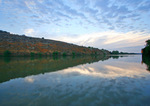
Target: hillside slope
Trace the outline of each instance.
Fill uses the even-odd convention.
[[[105,50],[100,50],[96,48],[93,48],[89,47],[89,48],[72,44],[67,43],[59,41],[52,40],[41,38],[43,39],[39,38],[28,37],[24,35],[9,34],[11,33],[4,31],[0,31],[0,55],[5,55],[3,54],[7,51],[10,51],[11,55],[14,56],[20,55],[21,56],[29,56],[34,53],[34,55],[40,54],[45,55],[55,55],[53,54],[62,55],[81,55],[85,54],[88,55],[93,54],[100,55],[109,54],[109,51]]]

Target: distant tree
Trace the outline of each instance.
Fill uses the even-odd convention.
[[[142,48],[143,56],[150,56],[150,40],[147,40],[146,42],[146,46],[143,50]]]
[[[95,50],[95,55],[97,55],[97,52]]]
[[[64,51],[63,56],[67,56],[66,51],[65,53]]]
[[[22,36],[26,37],[27,36],[23,34]]]
[[[147,40],[146,42],[146,46],[150,46],[150,40]]]
[[[56,51],[54,53],[53,51],[53,56],[58,56],[59,53]]]
[[[38,56],[41,57],[42,55],[42,53],[38,53]]]
[[[115,50],[117,51],[112,51],[112,54],[119,54],[119,51]]]
[[[75,52],[72,52],[72,55],[75,56]]]
[[[34,51],[33,53],[32,51],[30,54],[31,57],[34,57],[35,55]]]
[[[44,39],[44,37],[41,38]]]
[[[11,56],[11,52],[7,50],[5,51],[4,52],[4,56],[6,57],[10,57]]]

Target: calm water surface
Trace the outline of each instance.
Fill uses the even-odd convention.
[[[119,56],[109,57],[76,57],[56,58],[50,59],[52,58],[28,59],[23,58],[21,59],[16,58],[10,59],[6,59],[4,58],[0,60],[0,106],[15,106],[19,105],[26,106],[47,106],[45,105],[54,106],[89,106],[112,105],[137,105],[150,105],[150,71],[148,70],[149,64],[141,63],[142,59],[141,55],[132,55],[120,57]]]

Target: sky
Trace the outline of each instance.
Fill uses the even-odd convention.
[[[7,31],[11,33],[23,35],[24,34],[28,36],[37,37],[41,38],[57,40],[66,42],[76,44],[83,46],[89,46],[101,49],[106,49],[111,51],[113,50],[117,50],[125,52],[129,52],[140,53],[141,49],[145,46],[145,41],[150,39],[150,0],[0,0],[0,30]]]

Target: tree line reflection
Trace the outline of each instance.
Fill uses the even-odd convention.
[[[106,60],[110,58],[109,56],[101,57],[103,56],[79,56],[73,57],[70,56],[66,57],[47,57],[35,58],[13,57],[6,57],[0,58],[0,83],[7,81],[9,81],[11,79],[17,78],[24,77],[32,75],[43,74],[47,72],[53,72],[59,70],[65,69],[69,67],[77,66],[77,65],[89,63],[89,64],[95,62],[102,61]]]

